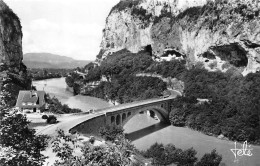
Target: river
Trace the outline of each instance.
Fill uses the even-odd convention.
[[[108,107],[113,105],[104,100],[98,98],[87,96],[78,95],[74,96],[72,92],[68,89],[65,80],[65,78],[56,78],[54,79],[50,79],[38,81],[33,81],[33,86],[36,86],[37,91],[38,90],[43,90],[51,96],[53,97],[54,96],[60,100],[62,104],[67,104],[69,107],[74,108],[78,108],[82,110],[83,111],[87,111],[90,109],[98,109]]]
[[[180,127],[176,127],[159,123],[159,121],[154,119],[150,117],[145,114],[139,114],[134,117],[124,126],[125,132],[127,136],[138,149],[143,150],[149,148],[152,144],[156,142],[165,144],[172,143],[177,147],[183,149],[187,149],[192,147],[198,152],[197,157],[201,158],[203,154],[211,152],[214,148],[223,157],[222,162],[227,166],[260,166],[260,146],[251,146],[247,148],[253,149],[252,156],[247,156],[245,155],[237,158],[235,162],[235,157],[231,150],[235,148],[235,143],[231,141],[221,140],[216,138],[212,136],[208,136],[199,132],[186,128]],[[33,84],[39,90],[44,90],[52,96],[56,96],[62,103],[67,104],[71,107],[75,108],[79,108],[85,111],[91,109],[95,109],[107,107],[112,105],[105,101],[97,98],[86,96],[79,95],[73,96],[72,92],[68,91],[64,78],[58,78],[56,79],[52,79],[40,81],[34,81]],[[241,149],[242,145],[237,143],[237,148]]]

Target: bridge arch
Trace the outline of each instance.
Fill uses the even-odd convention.
[[[116,125],[120,125],[121,123],[121,117],[119,113],[116,117]]]
[[[115,116],[111,116],[111,124],[115,124]]]
[[[122,116],[122,124],[126,119],[126,113],[123,113]]]
[[[165,123],[169,122],[169,118],[168,120],[169,115],[168,111],[167,111],[163,108],[161,106],[162,105],[158,106],[153,106],[147,107],[140,109],[132,110],[130,113],[128,110],[127,116],[129,112],[130,114],[130,115],[126,117],[127,118],[123,120],[123,115],[122,118],[121,126],[123,126],[131,119],[136,115],[140,113],[140,112],[144,112],[148,110],[151,111],[153,111],[157,116],[161,122],[167,122]]]

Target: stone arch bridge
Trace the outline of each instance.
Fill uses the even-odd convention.
[[[112,125],[123,126],[133,117],[141,112],[146,111],[153,111],[157,116],[160,120],[160,121],[168,123],[169,121],[169,116],[171,109],[172,105],[171,104],[175,97],[181,94],[175,94],[170,96],[166,98],[152,99],[135,102],[125,104],[121,104],[116,106],[106,108],[98,110],[96,110],[94,114],[82,115],[78,120],[73,122],[69,131],[69,132],[73,133],[76,131],[80,133],[94,133],[98,134],[100,127],[108,125]]]
[[[118,125],[123,126],[133,117],[141,112],[148,111],[153,111],[157,116],[161,122],[168,122],[169,116],[169,114],[171,110],[171,104],[172,98],[163,98],[165,99],[161,99],[145,100],[143,101],[126,104],[119,105],[118,107],[113,107],[107,111],[105,113],[105,117],[106,125]]]

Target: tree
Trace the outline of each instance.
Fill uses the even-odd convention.
[[[119,137],[123,135],[124,129],[122,127],[114,125],[110,126],[106,125],[108,126],[102,127],[100,128],[99,132],[102,138],[103,138],[108,141],[114,141],[119,138]]]
[[[131,161],[130,157],[134,149],[130,142],[122,137],[116,142],[113,144],[103,144],[99,146],[94,146],[89,142],[85,142],[83,145],[79,142],[77,137],[70,135],[65,135],[64,131],[60,130],[59,129],[57,137],[53,140],[52,145],[53,151],[60,160],[57,160],[53,166],[63,166],[80,165],[84,165],[107,166],[114,166],[129,165]],[[81,150],[81,154],[75,156],[75,151],[80,152]]]
[[[189,166],[193,166],[197,160],[196,154],[198,153],[192,148],[190,148],[186,150],[179,154],[178,161],[178,166],[184,166],[182,165]]]
[[[196,162],[196,166],[218,166],[220,163],[222,159],[222,156],[217,153],[215,149],[210,152],[212,153],[208,153],[204,154],[200,161],[197,164]]]
[[[148,158],[152,158],[152,163],[156,165],[168,165],[174,163],[178,165],[179,166],[193,166],[197,160],[196,154],[198,153],[192,148],[182,151],[184,150],[177,148],[172,144],[168,144],[165,146],[162,144],[154,143],[149,149],[144,152],[144,157]]]
[[[174,109],[170,112],[170,114],[169,118],[172,125],[177,126],[185,126],[185,119],[184,112],[183,110],[185,109],[176,108]]]
[[[44,135],[36,135],[35,129],[30,129],[28,126],[30,122],[26,118],[26,117],[21,114],[17,114],[16,112],[12,113],[9,108],[4,112],[10,112],[1,117],[0,132],[0,148],[3,149],[3,153],[0,153],[0,165],[12,166],[15,165],[38,166],[42,165],[46,157],[39,152],[43,151],[47,147],[47,143],[48,137]]]
[[[145,155],[144,153],[145,157],[151,158],[153,159],[152,162],[154,164],[160,164],[162,159],[161,156],[162,156],[164,152],[164,148],[163,144],[160,144],[156,142],[156,143],[151,146],[145,153]]]

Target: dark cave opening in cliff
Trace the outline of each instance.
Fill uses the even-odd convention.
[[[215,54],[217,56],[221,58],[221,60],[228,61],[228,62],[236,67],[243,67],[247,66],[248,63],[247,52],[243,47],[236,43],[232,43],[228,45],[219,46],[215,47],[212,47],[211,49]],[[206,54],[209,55],[211,54]],[[209,58],[208,56],[207,58]]]
[[[144,50],[150,54],[151,57],[152,55],[152,46],[151,45],[147,45]]]
[[[202,57],[209,59],[216,59],[215,55],[211,52],[210,53],[209,51],[204,53],[203,52]]]

